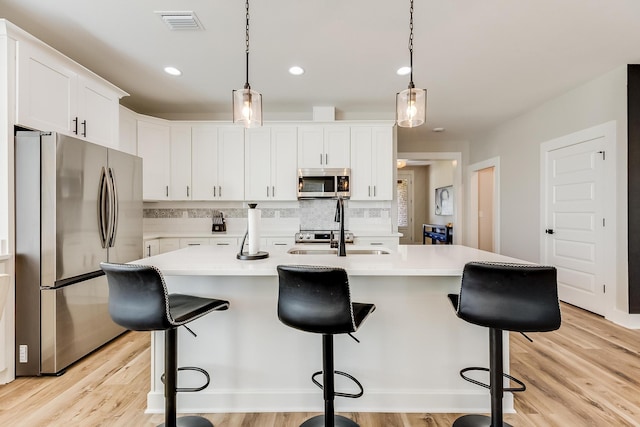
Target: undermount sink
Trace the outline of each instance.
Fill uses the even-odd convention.
[[[300,255],[324,255],[328,254],[333,255],[337,255],[338,249],[316,248],[296,248],[288,249],[287,253],[291,254]],[[347,248],[346,251],[347,255],[356,255],[360,254],[373,255],[385,255],[390,254],[390,251],[383,249],[360,249],[352,248],[354,249]]]

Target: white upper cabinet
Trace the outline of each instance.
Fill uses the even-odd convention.
[[[84,76],[79,76],[78,81],[78,109],[76,113],[76,119],[79,123],[78,133],[73,136],[79,136],[97,144],[113,148],[118,148],[119,111],[119,102],[120,96],[115,92],[94,79]]]
[[[350,130],[349,126],[332,126],[310,125],[298,127],[298,168],[348,168],[350,164]]]
[[[244,128],[237,126],[198,125],[192,127],[192,200],[244,200]]]
[[[282,201],[289,200],[297,200],[297,170],[296,166],[297,158],[297,134],[296,127],[265,127],[248,129],[245,134],[245,199],[253,201],[276,200]]]
[[[170,127],[170,161],[171,165],[170,180],[169,197],[173,200],[191,200],[191,170],[192,155],[191,142],[191,126],[187,125],[176,125],[172,124]]]
[[[48,47],[32,40],[20,39],[17,44],[18,57],[17,66],[17,124],[44,131],[53,131],[87,140],[105,146],[117,148],[119,136],[119,100],[126,93],[94,75],[74,62]]]
[[[393,139],[392,126],[356,126],[351,128],[351,200],[393,200]]]
[[[169,190],[171,181],[171,137],[170,126],[161,122],[142,120],[138,120],[137,132],[138,134],[138,156],[142,157],[143,161],[143,200],[170,200]]]
[[[119,134],[118,149],[130,154],[137,155],[137,114],[130,110],[120,105],[119,110]]]

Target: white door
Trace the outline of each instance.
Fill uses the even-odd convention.
[[[603,136],[584,140],[578,136],[571,142],[571,134],[567,142],[572,144],[546,152],[544,199],[546,212],[545,219],[544,257],[543,262],[556,266],[558,274],[558,291],[560,300],[603,315],[606,307],[604,295],[605,290],[604,265],[604,183],[605,140]]]
[[[400,244],[414,244],[414,231],[413,218],[414,214],[413,209],[413,171],[398,171],[397,176],[398,224],[398,232],[403,234],[399,241]]]

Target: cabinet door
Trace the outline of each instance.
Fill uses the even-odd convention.
[[[272,144],[271,155],[271,200],[292,201],[297,200],[297,133],[295,127],[287,127],[277,128],[273,127],[271,131],[271,140]]]
[[[234,126],[232,127],[220,127],[218,133],[218,175],[219,191],[218,196],[220,200],[244,200],[244,127]]]
[[[218,128],[215,126],[204,126],[192,126],[192,200],[216,200],[219,192],[218,187]]]
[[[184,125],[172,125],[170,132],[171,173],[170,188],[170,196],[172,200],[191,200],[191,162],[192,158],[191,153],[191,127]]]
[[[43,49],[21,40],[18,44],[17,78],[18,82],[17,99],[17,123],[25,126],[44,131],[56,131],[72,136],[75,128],[72,123],[77,111],[77,75],[71,66]]]
[[[325,155],[323,167],[334,168],[350,168],[350,128],[346,126],[328,126],[324,128],[324,143]]]
[[[210,245],[219,246],[234,246],[238,244],[238,242],[237,238],[225,237],[217,237],[209,239]]]
[[[170,170],[170,127],[166,125],[138,120],[138,156],[142,157],[143,161],[143,200],[169,200]]]
[[[272,164],[271,153],[271,128],[254,128],[246,130],[245,139],[245,196],[247,200],[255,201],[270,200],[272,188],[271,175]],[[293,168],[295,171],[295,162]]]
[[[114,91],[95,80],[81,75],[78,79],[78,110],[77,114],[78,126],[78,136],[100,145],[106,146],[112,148],[117,148],[118,140],[119,106],[119,96]]]
[[[372,181],[374,186],[373,197],[376,200],[392,200],[394,191],[393,172],[395,166],[393,162],[393,142],[392,129],[389,127],[372,127],[372,143],[371,147],[372,159]]]
[[[178,241],[180,241],[180,248],[184,248],[192,246],[207,246],[211,243],[209,238],[182,238]]]
[[[144,243],[144,250],[143,257],[148,257],[156,255],[160,253],[159,244],[159,239],[155,239],[151,240],[146,240]]]
[[[120,106],[119,109],[119,139],[117,147],[119,150],[130,154],[137,155],[137,118],[136,114],[124,107]]]
[[[350,181],[351,189],[351,200],[370,200],[373,194],[372,171],[372,131],[370,127],[352,127],[350,144],[351,150],[351,177]]]
[[[161,238],[159,244],[159,253],[164,253],[172,251],[177,250],[180,248],[180,239],[176,238]]]
[[[325,167],[324,136],[324,132],[322,126],[300,126],[298,129],[298,168],[320,168]]]

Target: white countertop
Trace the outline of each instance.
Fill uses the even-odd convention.
[[[238,260],[236,256],[238,248],[234,247],[206,246],[195,246],[142,259],[133,263],[153,265],[159,268],[165,275],[220,276],[277,276],[276,267],[281,264],[316,265],[340,267],[346,269],[349,275],[358,276],[461,276],[465,263],[473,261],[513,262],[525,262],[520,260],[459,245],[400,245],[397,250],[385,255],[350,254],[345,257],[327,254],[323,255],[313,254],[296,255],[287,253],[288,248],[272,247],[268,249],[269,257],[261,260]],[[328,245],[300,245],[293,248],[310,249],[328,248]],[[348,245],[348,249],[364,248],[369,249],[385,249],[378,247]]]

